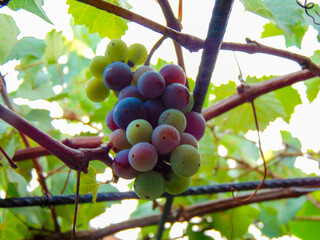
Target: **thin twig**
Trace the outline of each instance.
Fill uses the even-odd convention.
[[[162,36],[154,45],[150,51],[148,55],[147,61],[146,59],[144,66],[145,65],[147,66],[150,65],[150,62],[153,55],[158,48],[162,45],[163,41],[167,38],[166,36]]]
[[[0,150],[4,156],[5,156],[11,167],[15,169],[19,167],[14,163],[14,162],[8,155],[5,151],[1,146],[0,144]]]
[[[77,216],[79,203],[79,197],[80,181],[81,171],[78,170],[77,173],[76,189],[75,204],[74,216],[73,221],[73,225],[71,237],[71,240],[73,240],[75,239],[76,227]]]

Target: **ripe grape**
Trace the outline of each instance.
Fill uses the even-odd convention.
[[[141,64],[145,62],[148,56],[148,54],[147,50],[144,45],[143,45],[139,43],[134,43],[128,47],[128,55],[127,53],[128,65],[131,67]]]
[[[182,133],[186,127],[186,119],[183,113],[180,111],[176,109],[168,109],[163,112],[162,113],[159,118],[158,123],[160,125],[164,124],[168,124],[173,126],[177,129],[179,133]]]
[[[152,67],[148,66],[141,66],[135,70],[133,74],[133,81],[132,79],[133,85],[135,85],[136,87],[139,78],[144,72],[149,71],[154,71],[154,69]]]
[[[185,114],[187,122],[187,126],[186,127],[185,132],[192,134],[198,141],[202,138],[205,132],[206,128],[206,122],[204,118],[201,114],[197,112],[192,111],[186,114]]]
[[[125,60],[127,56],[128,52],[128,48],[126,44],[123,40],[119,39],[114,39],[110,41],[110,42],[107,46],[106,50],[105,55],[108,56],[111,62],[120,62]]]
[[[131,68],[126,64],[122,62],[113,62],[106,67],[103,73],[103,80],[106,86],[111,89],[115,91],[119,91],[123,88],[131,84],[133,74]]]
[[[109,143],[112,144],[112,148],[115,152],[119,152],[120,150],[129,149],[133,146],[127,141],[125,130],[121,129],[116,129],[118,130],[113,131],[109,138]]]
[[[173,83],[179,83],[183,85],[185,85],[186,80],[186,76],[183,69],[178,65],[172,64],[165,64],[159,71],[159,72],[164,78],[167,86]]]
[[[103,101],[109,96],[110,92],[109,88],[107,88],[104,84],[102,79],[101,78],[93,77],[86,82],[85,87],[85,91],[87,96],[91,101],[96,102],[101,102]]]
[[[137,119],[133,121],[127,126],[126,132],[126,136],[129,142],[133,145],[140,142],[150,142],[153,129],[150,123],[147,121],[143,119]]]
[[[197,149],[199,149],[199,144],[197,140],[193,135],[189,133],[184,132],[180,134],[180,141],[179,145],[186,144],[188,144],[196,148]]]
[[[113,117],[113,113],[114,109],[111,109],[106,116],[106,123],[108,127],[111,131],[113,131],[117,129],[119,129],[119,128],[115,123]]]
[[[125,87],[118,93],[118,100],[120,100],[127,97],[134,97],[139,99],[143,101],[145,100],[145,97],[142,96],[139,91],[137,87],[137,86],[130,85]]]
[[[136,119],[146,119],[147,113],[146,109],[142,101],[136,98],[132,97],[128,97],[119,101],[114,108],[113,116],[115,121],[116,125],[125,130],[129,123]]]
[[[173,108],[182,111],[186,109],[190,101],[190,93],[186,86],[183,85],[178,83],[174,83],[167,86],[162,96],[162,100],[164,104],[167,108]]]
[[[157,98],[161,96],[165,89],[165,81],[161,74],[155,71],[147,71],[140,76],[137,84],[139,92],[145,97],[151,99]]]
[[[190,100],[188,105],[182,112],[185,114],[191,111],[192,111],[194,104],[194,98],[192,94],[190,94]]]
[[[138,173],[138,171],[133,168],[130,164],[128,159],[129,151],[131,150],[127,149],[124,149],[126,150],[121,150],[121,151],[117,153],[112,164],[112,167],[116,174],[120,177],[126,179],[132,179],[136,177]]]
[[[181,177],[177,175],[172,171],[169,171],[165,176],[165,191],[169,193],[169,194],[176,195],[183,193],[190,185],[191,181],[191,177]]]
[[[153,169],[157,163],[158,159],[158,155],[157,151],[153,145],[149,143],[145,142],[141,142],[136,144],[130,149],[129,154],[129,161],[132,167],[138,171],[143,172],[145,172]]]
[[[164,187],[165,181],[163,177],[159,172],[153,171],[149,171],[147,172],[143,172],[139,173],[135,179],[134,184],[134,189],[136,193],[140,198],[148,200],[154,200],[161,196],[164,191]]]
[[[173,150],[170,156],[170,162],[172,170],[175,174],[181,177],[190,177],[196,174],[198,171],[200,167],[200,154],[198,150],[192,146],[190,145],[185,144],[177,147]]]
[[[151,139],[152,143],[159,152],[161,154],[170,153],[175,148],[179,145],[180,140],[180,136],[178,130],[174,127],[170,125],[166,124],[164,124],[156,127],[153,132],[152,135]]]
[[[96,57],[92,58],[89,64],[89,69],[92,74],[97,77],[102,78],[103,76],[104,69],[111,63],[110,59],[106,56],[94,56]]]
[[[147,110],[147,119],[148,121],[152,126],[154,129],[158,124],[158,120],[162,112],[166,110],[166,108],[163,104],[161,100],[162,99],[156,98],[158,99],[149,99],[143,103]]]

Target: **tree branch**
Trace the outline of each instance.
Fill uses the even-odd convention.
[[[233,0],[216,0],[211,19],[209,25],[208,33],[205,42],[200,65],[198,73],[196,80],[195,87],[193,91],[194,100],[194,104],[193,111],[201,112],[202,107],[206,96],[211,79],[212,74],[217,58],[223,38],[231,10],[233,2]]]

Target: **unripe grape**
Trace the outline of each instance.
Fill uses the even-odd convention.
[[[126,136],[129,142],[133,145],[140,142],[149,142],[151,141],[151,137],[153,130],[153,129],[150,123],[147,121],[143,119],[137,119],[133,121],[127,126],[126,132]]]
[[[96,102],[101,102],[105,100],[109,95],[110,93],[110,89],[106,87],[101,78],[93,77],[86,82],[85,87],[85,91],[87,96],[91,101]]]
[[[119,39],[114,39],[110,41],[110,42],[107,46],[105,55],[108,56],[111,62],[120,62],[125,60],[127,56],[128,50],[128,48],[126,44],[123,40]]]
[[[158,123],[160,125],[164,124],[168,124],[171,125],[177,129],[179,133],[182,133],[186,127],[186,119],[183,113],[180,111],[176,109],[167,109],[160,115]]]
[[[92,58],[89,64],[89,69],[90,71],[93,75],[102,79],[104,70],[111,62],[109,58],[106,56],[94,56],[96,57]]]
[[[135,179],[134,184],[134,189],[136,193],[140,198],[148,200],[154,200],[161,196],[164,191],[165,180],[164,179],[162,175],[158,172],[151,170],[151,171],[139,173]]]
[[[191,177],[183,177],[176,175],[173,171],[169,171],[165,176],[165,191],[169,193],[169,194],[176,195],[183,193],[190,185],[191,181]]]
[[[170,156],[170,162],[172,171],[177,175],[181,177],[190,177],[196,174],[198,171],[200,167],[200,154],[198,150],[192,146],[188,145],[184,144],[186,145],[181,145],[175,148],[172,152]]]
[[[131,67],[141,64],[145,62],[148,56],[148,54],[147,50],[144,45],[143,45],[139,43],[134,43],[128,47],[128,55],[127,53],[128,65]]]
[[[129,161],[132,167],[138,171],[143,172],[151,170],[156,166],[158,159],[158,155],[157,151],[153,145],[149,143],[145,142],[141,142],[136,144],[130,149],[129,156]]]

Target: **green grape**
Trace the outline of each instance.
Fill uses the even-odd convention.
[[[111,62],[109,58],[106,56],[94,56],[96,57],[92,58],[89,64],[89,69],[92,74],[97,77],[102,78],[104,70]]]
[[[154,71],[154,69],[152,67],[148,66],[141,66],[135,70],[133,74],[133,81],[132,79],[133,85],[137,86],[137,83],[139,78],[144,72],[149,71]]]
[[[105,55],[108,56],[111,62],[120,62],[125,60],[127,56],[128,52],[128,48],[126,44],[123,40],[119,39],[114,39],[110,41],[110,42],[107,46],[106,52]]]
[[[170,162],[172,170],[174,173],[181,177],[190,177],[196,174],[198,171],[200,167],[200,154],[198,150],[192,146],[191,145],[183,144],[184,145],[180,145],[173,150],[170,156]]]
[[[186,123],[186,119],[183,113],[180,111],[176,109],[168,109],[163,112],[162,113],[159,118],[158,123],[160,125],[164,124],[168,124],[176,128],[180,134],[183,132],[186,127],[187,121]]]
[[[173,171],[169,171],[165,176],[165,191],[169,193],[169,194],[176,195],[183,193],[190,185],[191,181],[191,177],[181,177],[175,174]]]
[[[109,88],[106,87],[102,79],[101,78],[93,77],[86,82],[85,87],[85,91],[87,96],[91,101],[96,102],[101,102],[105,100],[109,95],[110,91]]]
[[[134,43],[128,47],[128,57],[127,55],[128,65],[131,67],[135,67],[133,66],[141,64],[145,62],[148,56],[148,54],[147,50],[144,45],[143,45],[139,43]]]
[[[150,123],[147,121],[143,119],[137,119],[133,121],[127,126],[126,133],[127,140],[133,145],[140,142],[150,142],[153,129]]]
[[[192,111],[194,104],[194,98],[192,94],[190,96],[190,100],[188,106],[181,112],[186,113],[190,113],[188,112]]]
[[[140,198],[148,200],[154,200],[161,196],[164,191],[165,187],[165,181],[163,176],[158,172],[151,170],[152,171],[143,172],[139,173],[136,177],[134,183],[134,189],[136,193]]]

